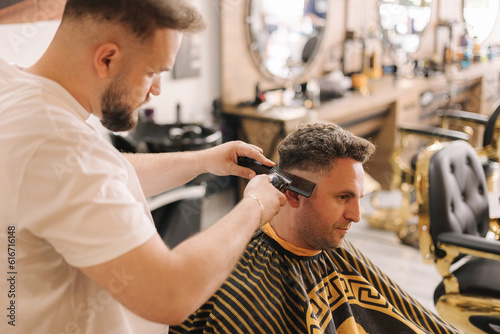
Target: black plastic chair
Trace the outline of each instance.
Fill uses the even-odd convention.
[[[499,220],[490,218],[487,185],[482,165],[475,149],[466,141],[457,141],[449,143],[431,145],[419,156],[416,167],[415,181],[417,198],[419,209],[419,246],[425,262],[434,263],[443,280],[435,289],[434,300],[437,310],[441,317],[467,333],[500,333],[500,235]]]

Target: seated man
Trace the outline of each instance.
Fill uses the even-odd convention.
[[[369,333],[457,333],[455,329],[411,298],[352,245],[344,239],[352,223],[360,220],[360,199],[364,194],[364,164],[376,150],[369,141],[355,136],[333,124],[310,124],[301,126],[298,130],[286,137],[279,145],[280,169],[317,183],[309,199],[289,190],[285,193],[288,202],[273,219],[255,234],[232,273],[219,290],[196,312],[181,325],[170,329],[171,333]]]

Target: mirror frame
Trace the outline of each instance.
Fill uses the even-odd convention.
[[[413,51],[409,52],[405,50],[399,45],[394,44],[390,39],[388,35],[387,29],[382,25],[382,21],[380,13],[380,9],[381,5],[386,4],[391,4],[400,5],[408,7],[411,7],[407,5],[401,4],[402,0],[392,0],[392,2],[381,0],[379,0],[377,5],[378,9],[379,21],[379,25],[382,32],[384,41],[388,43],[392,50],[402,49],[407,55],[416,53],[420,48],[422,44],[422,37],[424,33],[428,27],[431,22],[433,13],[432,7],[431,9],[432,0],[429,0],[429,5],[427,6],[430,10],[429,20],[423,29],[417,33],[413,34],[405,34],[408,35],[416,35],[419,39],[417,48]],[[427,1],[423,0],[421,1]]]
[[[255,65],[259,73],[263,75],[267,79],[279,85],[292,85],[304,81],[307,76],[314,61],[317,55],[324,37],[325,32],[323,30],[320,34],[318,42],[310,56],[307,62],[304,63],[304,69],[300,74],[287,78],[282,77],[275,75],[269,71],[264,64],[263,60],[257,49],[254,45],[256,45],[256,41],[253,35],[251,27],[251,19],[249,18],[251,15],[252,2],[257,0],[245,0],[243,14],[244,18],[244,30],[247,49],[253,64]]]

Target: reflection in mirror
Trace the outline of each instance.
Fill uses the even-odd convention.
[[[380,21],[385,39],[389,42],[391,46],[397,49],[401,49],[407,54],[415,52],[418,48],[420,44],[420,39],[421,35],[431,18],[431,0],[382,0],[379,4]]]
[[[463,15],[469,37],[476,39],[480,43],[484,41],[488,37],[492,30],[495,23],[498,12],[500,0],[464,0],[463,7]]]
[[[245,17],[247,41],[252,58],[263,75],[272,80],[283,79],[288,82],[292,82],[296,78],[304,74],[308,65],[313,58],[319,45],[325,23],[328,4],[328,0],[247,0]]]

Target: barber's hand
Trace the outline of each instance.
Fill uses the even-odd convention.
[[[270,179],[268,175],[258,175],[249,181],[244,191],[244,198],[249,197],[253,197],[251,200],[262,203],[261,211],[262,211],[260,226],[270,221],[279,211],[281,206],[285,205],[287,201],[285,195],[278,190],[270,183]]]
[[[222,176],[229,175],[233,175],[245,178],[253,178],[256,174],[254,171],[248,168],[240,166],[237,164],[239,156],[248,157],[254,159],[267,166],[273,167],[275,163],[267,158],[262,154],[263,150],[257,146],[245,143],[241,141],[231,141],[203,151],[203,161],[206,165],[206,171],[212,174]]]

